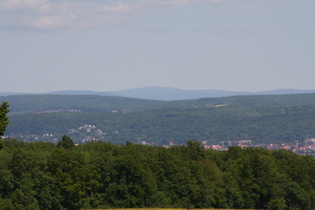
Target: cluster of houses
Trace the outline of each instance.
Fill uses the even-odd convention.
[[[81,110],[71,109],[52,109],[48,110],[45,110],[34,113],[37,114],[45,114],[49,113],[64,112],[81,112]]]
[[[101,130],[94,125],[85,124],[85,125],[79,127],[75,129],[69,129],[68,134],[71,134],[80,139],[82,139],[82,143],[90,141],[101,140],[105,138],[106,133]],[[77,134],[79,135],[74,135]]]

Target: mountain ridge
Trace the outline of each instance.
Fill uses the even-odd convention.
[[[249,91],[232,91],[211,89],[199,90],[186,90],[177,88],[165,87],[155,87],[150,86],[146,87],[136,88],[123,90],[113,91],[107,91],[103,92],[84,90],[66,90],[56,91],[44,93],[24,93],[4,92],[0,92],[0,96],[21,95],[84,95],[90,95],[109,96],[113,96],[134,98],[156,100],[168,101],[179,100],[184,100],[204,98],[229,97],[228,96],[254,95],[275,95],[288,94],[311,93],[315,93],[315,89],[313,90],[286,89],[278,89],[266,91],[251,92]]]

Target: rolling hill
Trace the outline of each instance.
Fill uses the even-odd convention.
[[[237,140],[250,139],[257,143],[302,141],[307,138],[315,137],[315,94],[291,94],[285,95],[237,96],[176,101],[160,101],[108,96],[82,95],[29,95],[0,97],[0,101],[7,101],[11,104],[9,118],[10,122],[5,135],[20,138],[27,141],[48,141],[55,142],[59,140],[62,135],[68,135],[78,143],[98,139],[123,145],[127,141],[137,142],[145,141],[160,145],[172,142],[180,144],[189,140],[205,140],[214,144],[226,140]]]

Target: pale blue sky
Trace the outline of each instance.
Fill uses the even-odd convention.
[[[117,1],[99,0],[0,0],[0,67],[1,75],[0,92],[45,92],[61,90],[82,90],[105,91],[128,89],[149,86],[160,86],[187,89],[216,89],[240,91],[258,91],[287,88],[302,89],[315,89],[315,0],[309,0],[123,0]]]

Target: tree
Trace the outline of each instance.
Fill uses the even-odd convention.
[[[4,135],[4,132],[9,123],[8,118],[6,115],[9,111],[8,109],[9,105],[7,102],[3,102],[0,106],[0,136]],[[0,138],[0,150],[4,148],[4,143]]]
[[[8,106],[9,108],[9,106],[8,102],[3,102],[0,106],[0,136],[4,135],[5,130],[9,123],[8,118],[6,115],[9,111]]]
[[[0,139],[0,149],[1,151],[4,147],[4,141]]]
[[[65,149],[69,149],[73,147],[74,146],[74,142],[73,141],[69,136],[65,135],[63,137],[62,135],[62,140],[58,142],[57,147],[61,147]]]

